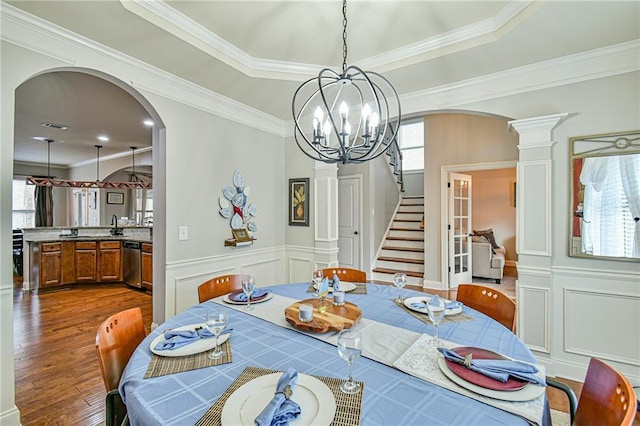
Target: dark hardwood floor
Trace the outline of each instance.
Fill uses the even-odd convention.
[[[142,309],[147,334],[150,329],[152,314],[151,295],[122,285],[88,285],[46,294],[36,295],[21,290],[21,283],[17,283],[14,293],[14,345],[16,392],[16,404],[20,410],[22,425],[98,425],[104,423],[104,398],[106,393],[97,361],[95,347],[95,337],[98,325],[107,317],[119,311],[138,306]],[[549,394],[551,408],[567,411],[565,400],[561,395],[550,389]],[[576,382],[565,381],[579,393],[582,384]],[[455,298],[455,293],[441,292],[442,297]]]
[[[16,404],[20,411],[22,425],[98,425],[105,422],[104,407],[105,389],[96,356],[95,339],[97,328],[104,319],[119,311],[138,306],[142,309],[147,334],[151,326],[152,310],[151,295],[119,284],[85,286],[38,295],[22,291],[20,283],[14,292],[14,358],[16,390]]]

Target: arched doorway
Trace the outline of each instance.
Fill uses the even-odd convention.
[[[165,157],[165,128],[159,114],[147,99],[134,88],[122,81],[112,76],[96,70],[70,67],[45,70],[33,75],[20,84],[15,86],[16,106],[19,102],[19,90],[22,85],[39,76],[54,73],[76,73],[102,80],[124,92],[138,103],[154,124],[151,133],[149,145],[152,149],[152,164],[154,171],[153,186],[156,193],[164,193],[165,183],[165,168],[160,159]],[[165,253],[164,232],[163,225],[165,221],[164,215],[165,207],[164,195],[156,197],[154,201],[156,208],[154,239],[156,243],[154,250],[154,274],[156,278],[157,290],[153,295],[154,319],[159,317],[161,322],[164,312],[164,263]],[[77,167],[90,168],[95,173],[95,161],[90,165],[80,163]],[[58,98],[50,100],[65,107],[70,105]],[[103,168],[101,176],[105,176],[112,171]],[[68,178],[82,180],[80,176],[72,175]],[[7,207],[2,216],[9,217],[9,212]],[[19,119],[17,109],[14,115],[15,120]],[[95,97],[94,101],[100,103],[100,97]],[[10,169],[14,175],[15,166]],[[15,126],[14,128],[14,141],[15,139]],[[5,172],[2,176],[8,176]],[[54,122],[50,124],[60,124]]]

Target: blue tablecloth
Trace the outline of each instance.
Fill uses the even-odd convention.
[[[151,358],[150,343],[161,331],[178,326],[203,322],[207,311],[213,302],[209,301],[193,307],[162,324],[143,341],[134,353],[121,379],[120,390],[128,409],[132,425],[189,425],[198,421],[248,365],[280,370],[292,367],[303,373],[344,378],[347,374],[347,366],[338,356],[334,346],[292,329],[287,329],[228,307],[229,326],[234,328],[232,339],[233,363],[154,378],[143,379]],[[526,425],[526,421],[522,418],[434,385],[393,368],[365,358],[360,358],[354,365],[354,379],[365,382],[362,416],[362,425],[421,425],[428,424],[463,425]],[[463,345],[478,346],[529,362],[537,362],[531,352],[512,332],[485,315],[466,307],[463,312],[476,320],[441,324],[439,328],[439,337]],[[390,300],[398,295],[394,286],[367,284],[367,295],[347,294],[347,300],[357,304],[365,318],[421,333],[433,334],[433,327],[408,314]],[[299,300],[312,297],[307,291],[309,283],[270,286],[274,293]],[[425,295],[406,289],[402,294],[406,297]],[[550,424],[548,408],[543,423]]]

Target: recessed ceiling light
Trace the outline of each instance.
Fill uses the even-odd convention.
[[[150,127],[154,125],[154,122],[152,120],[148,119],[146,120],[144,120],[143,123],[145,126],[149,126]]]
[[[45,122],[41,123],[42,128],[43,127],[54,128],[60,130],[67,130],[68,128],[68,126],[67,125],[57,124],[48,122]]]
[[[109,138],[105,135],[100,135],[96,138],[99,140],[103,142],[105,142],[109,141]]]

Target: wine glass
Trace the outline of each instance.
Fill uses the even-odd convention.
[[[247,297],[247,301],[246,310],[249,311],[254,309],[251,305],[251,295],[253,294],[255,287],[255,282],[254,277],[250,276],[251,277],[244,278],[242,281],[242,289],[244,293]]]
[[[209,359],[219,359],[224,356],[225,352],[220,349],[218,345],[218,338],[220,334],[227,324],[227,315],[225,311],[213,309],[207,313],[206,320],[206,327],[210,332],[214,334],[215,342],[215,346],[209,355]]]
[[[432,343],[433,348],[437,348],[438,344],[438,326],[440,322],[441,322],[445,315],[445,301],[437,295],[434,295],[428,299],[427,304],[427,310],[429,318],[435,327],[435,331]]]
[[[394,284],[398,289],[398,298],[395,300],[399,303],[403,302],[401,295],[402,289],[406,284],[406,274],[404,273],[395,273],[393,277],[393,280]]]
[[[343,382],[340,386],[341,391],[348,394],[354,394],[359,392],[361,386],[353,380],[352,373],[352,364],[360,357],[362,350],[362,341],[361,334],[357,331],[350,329],[346,329],[339,332],[337,343],[338,352],[340,357],[347,362],[349,369],[349,376],[347,381]]]

